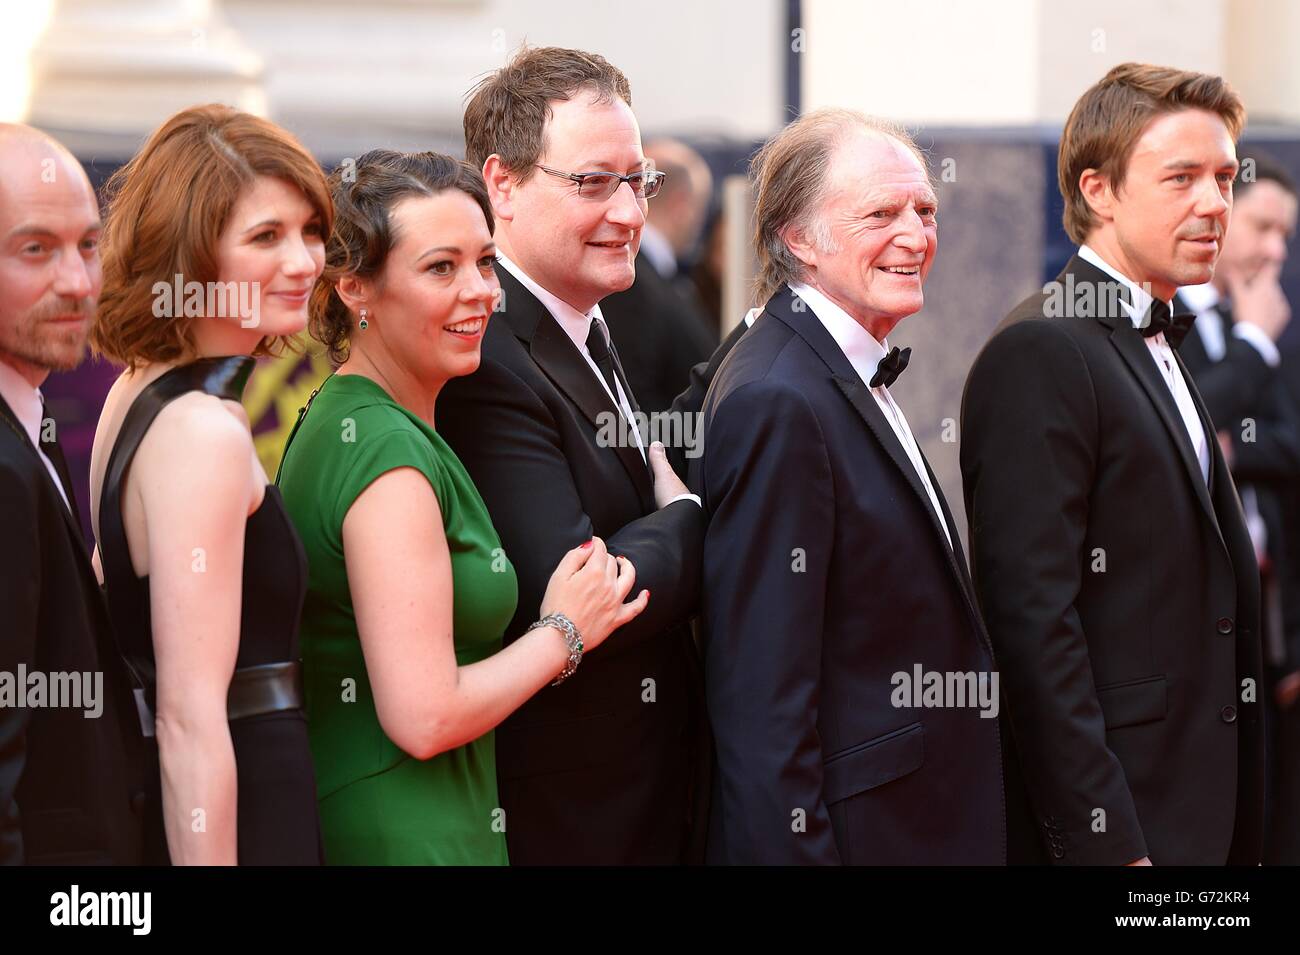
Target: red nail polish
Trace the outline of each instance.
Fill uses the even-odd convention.
[[[580,545],[580,549],[584,549],[589,547],[593,545],[593,540],[589,539],[588,541]]]

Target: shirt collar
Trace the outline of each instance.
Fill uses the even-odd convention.
[[[888,353],[888,343],[878,341],[860,324],[838,305],[816,289],[801,282],[790,285],[791,290],[807,304],[835,341],[863,382],[868,384],[875,375],[878,366]]]
[[[1183,287],[1178,290],[1179,295],[1191,310],[1199,315],[1212,309],[1216,309],[1222,300],[1219,290],[1210,282],[1199,285]]]
[[[1098,268],[1124,286],[1129,291],[1130,301],[1123,303],[1135,328],[1141,327],[1154,296],[1110,265],[1094,250],[1085,244],[1079,247],[1079,257]]]
[[[12,410],[35,448],[39,448],[39,435],[43,414],[43,398],[39,389],[32,386],[15,368],[0,360],[0,395]]]
[[[595,317],[604,320],[597,303],[586,314],[582,313],[541,286],[523,271],[521,267],[502,253],[498,252],[498,262],[537,298],[556,320],[569,338],[583,355],[587,355],[586,340],[589,333],[591,320]]]

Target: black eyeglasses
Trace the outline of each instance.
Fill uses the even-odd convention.
[[[578,196],[600,202],[610,198],[624,181],[630,185],[636,198],[650,199],[658,193],[666,173],[648,167],[632,174],[624,176],[611,172],[597,172],[577,173],[563,172],[537,163],[538,168],[555,177],[570,180],[578,184]]]

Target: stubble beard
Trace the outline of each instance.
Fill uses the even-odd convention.
[[[69,371],[78,366],[84,357],[90,330],[90,320],[75,326],[64,326],[51,320],[56,316],[77,313],[93,319],[94,303],[88,298],[76,300],[74,305],[66,301],[36,306],[15,324],[0,323],[0,356],[50,371]]]

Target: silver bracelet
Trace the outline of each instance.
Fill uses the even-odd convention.
[[[569,651],[569,658],[565,667],[551,685],[558,686],[574,673],[582,659],[584,648],[580,634],[573,622],[562,613],[553,613],[547,615],[530,625],[527,632],[544,627],[553,627],[561,631]]]

